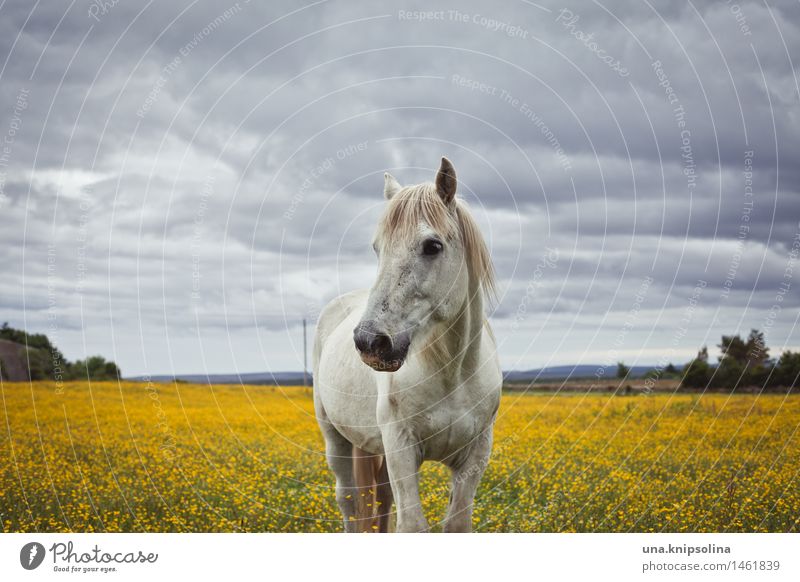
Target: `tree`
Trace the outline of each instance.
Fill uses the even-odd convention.
[[[105,376],[109,379],[116,380],[121,379],[121,373],[117,365],[113,362],[105,362],[104,371]]]
[[[121,376],[121,372],[114,362],[106,361],[104,357],[98,355],[89,357],[85,360],[78,360],[73,365],[74,372],[78,378],[86,378],[92,380],[118,380]]]
[[[720,359],[720,364],[713,380],[714,385],[720,387],[730,387],[734,389],[739,389],[751,386],[759,386],[763,388],[769,376],[767,365],[769,361],[769,349],[766,345],[764,333],[752,328],[747,338],[743,340],[739,335],[731,336],[722,336],[722,340],[719,346],[722,352]]]
[[[623,362],[617,362],[617,370],[616,377],[622,379],[626,378],[630,372],[630,368],[626,366]]]
[[[761,366],[765,365],[769,358],[769,349],[766,345],[765,340],[764,333],[755,329],[752,329],[746,341],[746,357],[751,366]]]
[[[719,347],[722,353],[720,357],[720,362],[727,358],[728,358],[740,363],[745,363],[747,360],[747,353],[748,349],[746,344],[739,335],[731,336],[723,336]]]
[[[20,349],[19,355],[23,363],[27,369],[28,379],[31,381],[51,379],[52,366],[46,353],[39,349],[27,348],[23,346]]]
[[[776,386],[782,386],[788,388],[797,386],[798,380],[798,376],[800,376],[800,352],[785,351],[780,356],[774,370],[772,383]]]
[[[707,347],[703,346],[695,358],[684,367],[681,387],[698,388],[707,388],[711,375],[711,368],[708,363],[708,356]]]
[[[724,357],[720,362],[711,380],[711,387],[734,390],[741,389],[749,385],[748,377],[745,371],[746,362],[742,362],[732,357]]]
[[[684,387],[709,387],[736,390],[755,388],[782,387],[791,389],[797,386],[800,375],[800,354],[789,351],[783,352],[777,362],[770,358],[764,333],[752,328],[745,341],[738,335],[722,336],[720,346],[722,354],[716,367],[709,365],[707,348],[703,346],[696,357],[685,366],[683,371],[684,377],[681,384]]]

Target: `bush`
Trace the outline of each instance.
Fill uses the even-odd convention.
[[[712,372],[712,369],[708,362],[699,358],[695,358],[686,365],[683,371],[683,376],[681,386],[691,388],[704,388],[708,387]]]
[[[744,364],[730,357],[724,357],[711,377],[711,387],[718,388],[730,389],[731,391],[738,390],[747,385],[746,378],[744,374],[745,368]]]
[[[777,363],[773,372],[771,381],[771,385],[789,388],[797,387],[798,377],[800,374],[800,352],[795,352],[787,351],[782,354]]]
[[[79,360],[72,364],[73,371],[76,378],[87,378],[93,380],[116,380],[120,378],[121,374],[119,369],[114,362],[107,361],[100,355],[90,357],[85,360]]]

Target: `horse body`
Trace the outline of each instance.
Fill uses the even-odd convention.
[[[367,290],[346,294],[334,300],[320,316],[319,325],[324,330],[319,336],[331,347],[321,352],[315,377],[325,378],[325,390],[315,390],[318,407],[337,431],[354,445],[373,455],[383,455],[385,451],[380,424],[409,421],[418,440],[425,460],[446,461],[454,452],[463,450],[491,420],[499,402],[499,366],[479,365],[495,359],[493,339],[484,325],[476,353],[466,354],[478,364],[474,374],[464,375],[465,368],[453,364],[443,369],[420,353],[412,352],[401,369],[391,374],[376,372],[363,364],[352,344],[352,331],[358,324],[366,304]]]
[[[475,225],[453,198],[455,174],[448,161],[442,160],[454,177],[449,201],[437,183],[434,194],[441,197],[441,207],[434,212],[446,212],[458,229],[447,229],[439,215],[430,215],[405,230],[405,236],[385,222],[379,230],[380,273],[372,290],[349,293],[331,301],[319,318],[314,351],[315,411],[326,442],[327,459],[337,479],[337,501],[343,513],[346,532],[377,528],[386,531],[392,498],[397,502],[397,531],[425,531],[428,525],[421,511],[418,484],[418,468],[424,460],[441,461],[453,471],[452,495],[444,523],[444,531],[470,531],[473,497],[489,457],[502,380],[493,337],[483,314],[483,288],[490,282],[485,246],[475,250]],[[408,205],[430,203],[431,190],[404,193],[387,174],[387,198],[406,196]],[[365,490],[378,492],[373,501],[382,504],[380,526],[375,526],[365,511]],[[413,209],[405,208],[406,218],[420,219]]]

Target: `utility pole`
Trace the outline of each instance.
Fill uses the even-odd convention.
[[[307,332],[306,334],[307,327],[307,323],[305,317],[303,320],[303,385],[308,387],[307,376]]]

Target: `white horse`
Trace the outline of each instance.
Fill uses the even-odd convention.
[[[484,295],[493,293],[494,281],[491,259],[479,230],[464,204],[456,198],[456,175],[452,164],[444,157],[435,182],[403,187],[387,172],[384,191],[388,204],[372,244],[379,259],[379,275],[371,290],[351,292],[332,301],[321,313],[316,332],[313,363],[315,412],[325,440],[327,460],[336,478],[336,498],[344,519],[345,531],[387,531],[393,498],[397,507],[396,530],[402,532],[420,532],[429,529],[420,503],[418,470],[424,460],[440,461],[452,470],[451,494],[443,529],[448,532],[471,531],[473,499],[491,452],[493,426],[500,399],[502,378],[493,337],[484,313]]]

